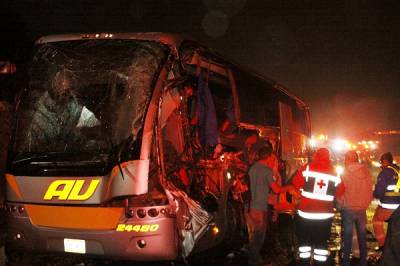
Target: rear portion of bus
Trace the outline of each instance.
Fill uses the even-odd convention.
[[[178,256],[176,220],[170,209],[167,197],[156,181],[158,172],[149,155],[144,157],[143,149],[151,149],[150,145],[143,145],[143,132],[153,92],[161,70],[169,53],[168,47],[156,41],[114,38],[112,34],[102,37],[85,35],[45,42],[38,45],[31,63],[29,84],[20,96],[6,178],[7,182],[7,198],[8,246],[21,251],[66,252],[132,260],[171,260]]]

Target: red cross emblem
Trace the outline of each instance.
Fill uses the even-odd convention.
[[[322,188],[322,187],[326,186],[326,185],[322,179],[316,184],[320,187],[321,190]]]

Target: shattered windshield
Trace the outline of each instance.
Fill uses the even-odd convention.
[[[30,81],[21,98],[17,113],[15,142],[13,147],[14,161],[21,160],[33,154],[94,154],[119,152],[118,157],[123,152],[129,153],[131,157],[139,157],[141,132],[145,113],[150,100],[153,86],[158,76],[162,64],[167,56],[168,48],[157,42],[132,40],[77,40],[43,44],[38,47],[31,63]]]

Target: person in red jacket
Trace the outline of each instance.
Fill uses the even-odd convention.
[[[297,234],[299,245],[299,255],[302,265],[310,265],[310,260],[314,260],[314,265],[326,265],[328,262],[329,252],[327,248],[327,242],[330,236],[330,229],[334,214],[333,207],[333,202],[336,196],[343,195],[344,189],[340,177],[335,175],[334,167],[332,165],[329,152],[326,148],[320,148],[315,153],[311,162],[298,170],[294,177],[292,182],[296,189],[300,190],[301,196],[297,212],[298,213],[297,226]]]

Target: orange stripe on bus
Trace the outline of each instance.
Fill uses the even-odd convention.
[[[121,215],[123,214],[124,208],[116,207],[84,207],[62,206],[34,205],[32,204],[24,204],[25,207],[33,225],[56,228],[73,229],[96,230],[114,230],[119,222]]]
[[[14,176],[9,174],[4,175],[6,176],[6,180],[9,185],[14,192],[19,198],[20,199],[22,199],[22,195],[21,191],[20,191],[17,183]]]

